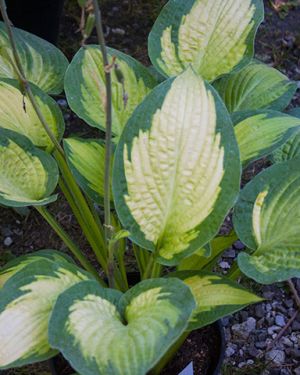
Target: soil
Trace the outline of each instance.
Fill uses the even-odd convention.
[[[118,49],[132,56],[148,66],[150,63],[147,52],[147,37],[160,10],[167,0],[125,0],[121,1],[113,0],[100,0],[105,35],[108,46]],[[72,58],[80,43],[81,36],[78,31],[78,27],[80,19],[80,11],[78,10],[77,1],[72,0],[66,2],[63,20],[62,19],[61,34],[59,41],[59,47],[63,49],[68,58]],[[87,42],[89,44],[97,44],[96,35],[92,35]]]
[[[51,372],[52,375],[70,375],[74,374],[74,370],[68,363],[60,353],[59,355],[49,361]]]
[[[219,365],[220,358],[222,358],[222,350],[224,350],[224,346],[218,325],[214,324],[203,328],[203,329],[192,332],[171,362],[162,372],[162,375],[171,375],[178,374],[189,365],[190,362],[193,362],[194,374],[209,375],[215,375],[217,374],[216,370]]]

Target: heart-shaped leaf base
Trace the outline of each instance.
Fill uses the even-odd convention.
[[[86,281],[79,283],[76,287],[72,287],[58,298],[50,321],[49,332],[49,339],[52,347],[59,349],[74,368],[82,375],[142,375],[152,368],[187,327],[188,321],[195,306],[195,301],[189,288],[177,278],[155,279],[143,281],[124,294],[114,290],[101,288],[95,281]]]

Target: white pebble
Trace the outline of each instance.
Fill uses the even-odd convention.
[[[9,246],[13,243],[13,241],[11,237],[6,237],[4,240],[4,245],[8,247]]]
[[[219,266],[223,269],[229,269],[230,267],[229,263],[224,261],[221,261],[219,264]]]
[[[284,317],[280,315],[276,315],[275,320],[275,324],[280,327],[284,327],[285,325],[285,321]]]
[[[125,34],[125,30],[124,30],[120,28],[114,28],[111,30],[113,34],[123,35]]]

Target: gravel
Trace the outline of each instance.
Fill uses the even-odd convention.
[[[280,327],[284,327],[286,323],[285,320],[285,318],[281,315],[276,315],[275,320],[275,324]]]
[[[245,245],[239,240],[234,243],[234,248],[238,250],[243,250],[245,247]]]
[[[300,322],[298,321],[294,321],[292,324],[292,330],[295,331],[300,331]]]
[[[279,331],[280,331],[280,327],[276,326],[270,326],[272,327],[268,327],[267,332],[268,330],[268,334],[272,336],[275,333]]]
[[[283,368],[283,369],[280,370],[280,375],[292,375],[291,371],[288,369]]]
[[[231,329],[234,336],[235,336],[242,339],[247,340],[250,334],[250,333],[254,331],[256,327],[256,319],[255,319],[252,317],[250,317],[244,322],[240,324],[234,324]]]
[[[235,259],[236,257],[236,251],[232,248],[231,248],[227,250],[223,253],[223,256],[226,258],[231,258]]]
[[[126,33],[124,29],[118,28],[112,28],[111,32],[114,34],[120,35],[122,36],[126,34],[124,33]]]
[[[57,102],[58,105],[64,108],[68,107],[68,103],[67,103],[66,99],[58,99]]]
[[[287,347],[293,347],[293,342],[287,337],[283,337],[282,340],[283,345]]]
[[[259,304],[253,305],[225,319],[227,344],[225,363],[233,368],[241,368],[247,375],[258,374],[255,370],[260,363],[263,368],[268,367],[264,373],[263,371],[258,375],[300,375],[300,314],[297,316],[292,325],[285,330],[281,338],[278,339],[278,333],[281,332],[290,317],[295,315],[296,305],[288,288],[283,288],[286,284],[277,284],[270,286],[262,286],[260,291],[255,293],[272,298],[268,301],[265,301]],[[297,279],[293,281],[296,287],[300,286]],[[249,365],[249,360],[254,362],[253,366]],[[244,286],[249,288],[249,284]]]
[[[5,246],[9,247],[10,246],[12,245],[13,241],[14,240],[10,237],[6,237],[3,242]]]
[[[229,269],[230,268],[230,264],[228,262],[222,261],[219,263],[219,266],[223,269]]]
[[[300,359],[300,350],[298,349],[292,349],[290,348],[286,350],[287,355],[293,358],[294,359]]]
[[[268,352],[267,352],[265,356],[266,362],[271,362],[276,365],[278,366],[282,365],[285,361],[286,356],[284,350],[274,349]]]
[[[229,345],[226,349],[225,353],[226,357],[230,357],[236,353],[237,345],[233,344],[229,344]]]
[[[256,317],[261,318],[263,318],[265,316],[266,312],[265,306],[261,304],[255,306],[255,311]]]
[[[256,348],[260,349],[264,349],[268,346],[267,345],[265,341],[259,341],[261,342],[256,342],[255,344]]]

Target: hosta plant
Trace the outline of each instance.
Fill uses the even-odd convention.
[[[79,1],[87,20],[83,34],[86,40],[95,22],[100,45],[83,45],[70,64],[58,49],[35,36],[10,26],[4,0],[0,0],[4,23],[0,23],[0,204],[10,207],[33,207],[42,215],[69,248],[71,257],[54,249],[39,250],[9,262],[0,270],[0,369],[7,369],[49,359],[60,352],[80,375],[113,375],[159,373],[189,333],[261,299],[236,282],[241,273],[261,283],[272,283],[300,275],[299,247],[300,177],[298,144],[300,121],[295,112],[283,113],[296,89],[296,85],[278,71],[252,58],[255,32],[263,18],[262,0],[170,0],[162,10],[149,36],[149,54],[154,67],[148,68],[126,54],[105,46],[98,2]],[[92,262],[49,212],[46,206],[57,199],[57,184],[69,204],[99,264]],[[64,137],[64,118],[52,96],[64,89],[70,108],[89,125],[100,130],[97,138]],[[246,246],[226,278],[215,272],[218,259],[239,238]],[[268,155],[277,163],[259,174],[240,192],[242,170],[250,163]],[[128,277],[127,254],[133,254],[141,281],[133,285]],[[233,208],[234,229],[227,234],[219,230]]]

